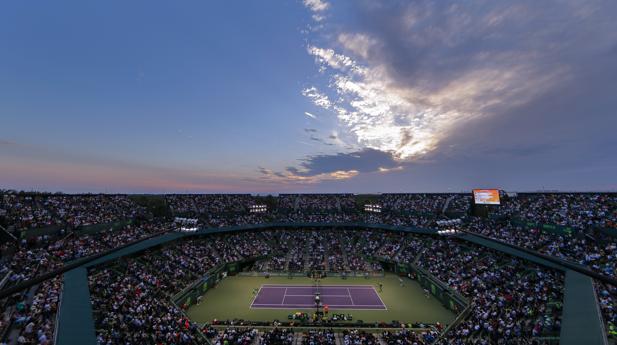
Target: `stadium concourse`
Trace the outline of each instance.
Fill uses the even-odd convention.
[[[392,194],[370,195],[334,194],[289,194],[270,197],[247,195],[72,195],[0,191],[0,304],[0,341],[5,344],[254,344],[538,344],[615,343],[617,319],[617,194],[604,193],[501,193],[500,205],[477,205],[471,193],[451,194]],[[317,273],[344,285],[355,279],[383,276],[385,270],[399,274],[402,284],[421,284],[433,298],[458,315],[450,324],[426,323],[421,320],[390,319],[364,325],[344,318],[355,310],[346,308],[342,318],[317,314],[302,320],[220,320],[197,324],[186,316],[187,309],[202,301],[207,305],[208,293],[227,275],[254,274],[268,284],[264,275],[298,277]],[[182,233],[174,217],[198,219],[198,232]],[[350,291],[342,298],[352,305],[356,295]],[[457,230],[450,236],[439,235],[439,230]]]

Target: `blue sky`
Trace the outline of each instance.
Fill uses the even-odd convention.
[[[8,0],[0,5],[0,188],[78,192],[330,192],[459,191],[479,187],[495,187],[513,190],[617,190],[615,148],[617,73],[617,4],[610,2],[548,1],[541,6],[533,1],[500,2],[350,1],[299,0],[295,1],[130,1],[28,3]]]

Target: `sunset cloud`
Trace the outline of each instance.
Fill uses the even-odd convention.
[[[307,45],[308,53],[315,58],[319,70],[329,76],[329,90],[319,91],[314,87],[306,88],[303,93],[317,105],[336,114],[342,131],[352,133],[360,146],[392,153],[395,158],[402,161],[418,159],[438,149],[443,140],[470,122],[501,116],[508,110],[525,104],[571,79],[573,67],[571,62],[558,58],[563,54],[580,55],[578,43],[596,50],[608,47],[607,42],[574,42],[580,34],[569,21],[599,15],[596,7],[571,1],[559,12],[539,10],[534,2],[510,3],[493,3],[484,10],[471,3],[445,2],[392,2],[366,5],[374,24],[363,27],[363,32],[347,31],[326,34],[330,39],[329,46]],[[595,23],[590,22],[586,29],[606,38],[605,32],[615,32],[615,25],[606,19]],[[553,15],[571,19],[557,22],[546,18]],[[518,37],[523,26],[532,33],[524,37]],[[556,35],[563,36],[562,32],[569,32],[568,39],[550,39]],[[609,41],[614,43],[617,35],[609,33]],[[361,14],[365,5],[358,5]]]

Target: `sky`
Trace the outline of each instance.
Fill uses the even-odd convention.
[[[565,191],[617,191],[617,2],[601,0],[491,1],[361,1],[301,0],[279,1],[94,1],[64,0],[34,4],[22,1],[0,2],[0,188],[57,192],[164,193],[462,192],[477,188],[496,188],[512,191],[560,190]]]

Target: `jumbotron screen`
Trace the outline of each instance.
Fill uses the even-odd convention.
[[[495,189],[473,189],[474,200],[475,204],[494,205],[500,205],[500,199],[499,190]]]

